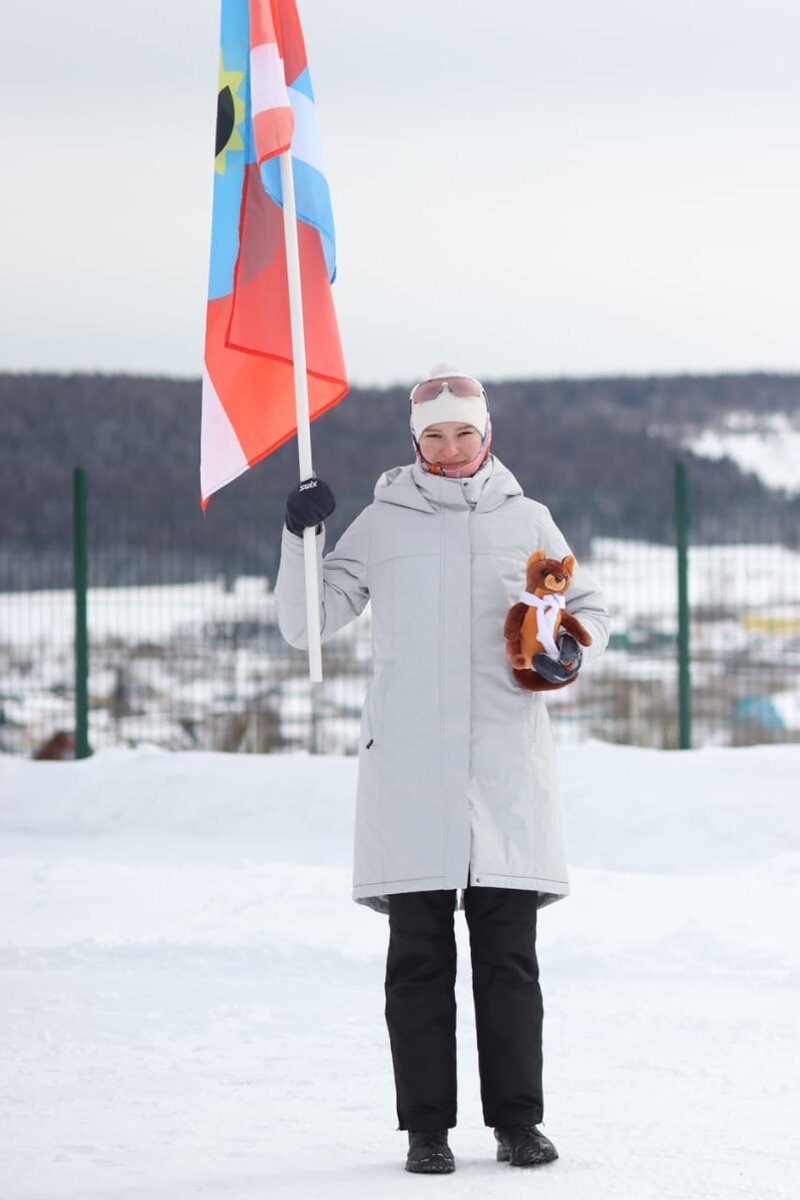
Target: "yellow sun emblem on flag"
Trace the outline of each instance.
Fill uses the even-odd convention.
[[[244,77],[244,72],[225,70],[222,52],[220,52],[215,158],[215,171],[220,174],[224,174],[226,167],[226,155],[228,150],[245,149],[244,144],[238,127],[244,119],[245,111],[244,101],[236,94]]]

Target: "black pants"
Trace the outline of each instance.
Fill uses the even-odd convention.
[[[535,947],[537,894],[533,891],[469,887],[464,891],[465,913],[469,928],[482,1106],[487,1126],[510,1126],[540,1123],[543,1113],[542,1080],[542,1003]],[[390,933],[386,977],[386,1016],[392,1053],[400,1129],[444,1129],[456,1125],[456,952],[453,891],[431,891],[390,895]]]

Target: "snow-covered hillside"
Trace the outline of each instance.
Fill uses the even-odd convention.
[[[753,473],[769,488],[782,489],[791,494],[800,493],[800,425],[784,412],[760,414],[749,412],[734,411],[726,414],[720,427],[707,427],[698,435],[685,439],[685,446],[700,456],[715,460],[728,457],[743,471]]]
[[[561,1151],[561,1161],[530,1175],[498,1164],[480,1114],[466,944],[459,914],[460,1118],[452,1139],[459,1170],[446,1184],[415,1181],[402,1171],[404,1135],[396,1132],[382,990],[386,919],[351,903],[348,886],[355,764],[352,759],[107,750],[84,762],[53,764],[0,756],[0,967],[2,1075],[0,1143],[3,1200],[95,1200],[391,1199],[430,1186],[464,1198],[530,1196],[549,1200],[790,1200],[797,1181],[800,843],[797,796],[800,747],[667,753],[590,743],[561,749],[561,767],[573,896],[541,912],[540,943],[546,1014],[546,1129]]]

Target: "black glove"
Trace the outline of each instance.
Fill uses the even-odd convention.
[[[550,683],[566,683],[577,675],[582,661],[582,648],[573,636],[564,631],[558,635],[557,644],[559,651],[559,658],[557,662],[544,653],[540,653],[533,656],[532,667],[540,675]]]
[[[329,485],[321,479],[313,477],[302,482],[292,490],[287,498],[285,513],[285,523],[288,530],[301,538],[306,527],[316,527],[335,510],[335,499]]]

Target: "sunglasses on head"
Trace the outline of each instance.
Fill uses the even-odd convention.
[[[410,393],[411,403],[424,403],[435,399],[441,392],[446,385],[457,398],[476,398],[484,395],[484,389],[481,383],[472,377],[460,375],[438,377],[423,381],[415,386]]]

